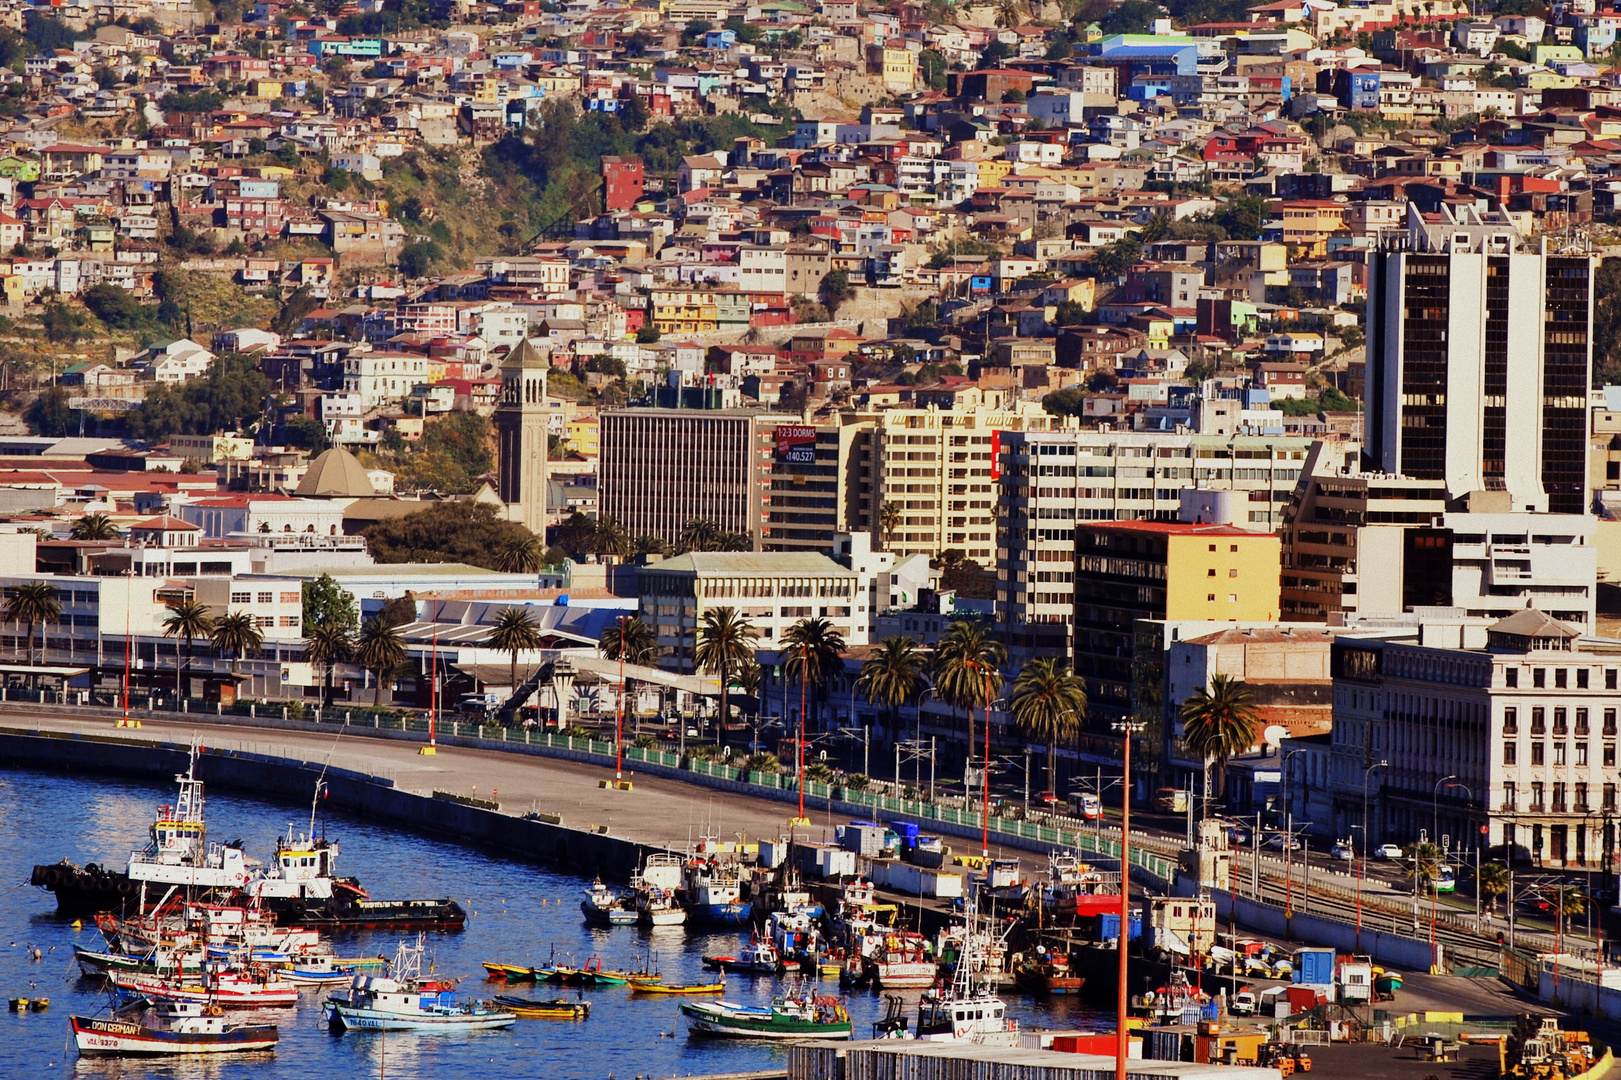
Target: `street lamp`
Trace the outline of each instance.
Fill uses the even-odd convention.
[[[1367,847],[1371,842],[1371,835],[1368,825],[1368,783],[1374,770],[1389,766],[1388,760],[1381,760],[1366,767],[1364,771],[1364,791],[1362,823],[1363,839],[1363,848],[1358,854],[1358,884],[1356,892],[1355,919],[1356,947],[1360,953],[1360,937],[1362,925],[1362,893],[1365,876],[1365,868]]]
[[[1131,746],[1133,735],[1146,727],[1142,722],[1118,721],[1111,724],[1111,729],[1124,734],[1120,863],[1121,888],[1120,928],[1118,942],[1118,975],[1116,1062],[1116,1080],[1127,1080],[1127,1064],[1129,1037],[1127,1028],[1128,980],[1127,943],[1129,935],[1130,915],[1129,887],[1131,770]]]
[[[1005,707],[1007,703],[1000,699],[993,701],[989,698],[990,685],[988,672],[985,685],[987,694],[984,722],[985,736],[985,749],[982,767],[982,858],[987,860],[989,855],[988,844],[989,779],[990,755],[990,717],[993,708]],[[988,885],[990,878],[990,873],[987,865],[986,880]]]
[[[1284,839],[1285,871],[1285,916],[1292,912],[1292,850],[1294,841],[1292,823],[1292,805],[1290,801],[1289,782],[1289,761],[1292,757],[1305,752],[1303,748],[1287,751],[1280,763],[1282,778],[1285,819]]]
[[[1443,785],[1449,785],[1449,782],[1458,779],[1455,773],[1438,779],[1432,790],[1432,820],[1431,843],[1439,846],[1439,840],[1440,834],[1438,826],[1438,793]]]

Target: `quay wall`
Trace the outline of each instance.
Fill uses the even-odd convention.
[[[1356,948],[1358,937],[1354,925],[1337,920],[1302,912],[1287,916],[1282,908],[1243,897],[1235,897],[1231,891],[1211,890],[1220,919],[1236,918],[1237,922],[1247,927],[1284,940],[1300,940],[1335,948],[1341,953],[1362,952],[1383,963],[1408,970],[1429,971],[1432,961],[1429,942],[1366,927],[1360,933],[1361,949]]]
[[[504,855],[551,863],[586,876],[601,875],[623,880],[640,867],[651,848],[626,839],[396,789],[391,779],[328,766],[324,779],[327,787],[323,805],[402,826],[419,833],[469,844]],[[115,737],[0,730],[0,764],[30,768],[134,777],[165,782],[186,769],[188,750],[184,745]],[[198,758],[198,776],[210,785],[300,803],[308,802],[322,773],[322,763],[275,756],[206,749]]]

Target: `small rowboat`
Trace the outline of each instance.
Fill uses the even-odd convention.
[[[522,966],[487,962],[482,963],[490,978],[512,982],[535,981],[540,973],[536,969]]]
[[[723,993],[725,988],[724,981],[707,984],[681,985],[668,985],[646,979],[634,978],[627,981],[632,993],[657,994],[671,994],[694,995]]]
[[[545,1001],[513,996],[500,995],[494,999],[495,1004],[521,1018],[582,1020],[588,1017],[590,1006],[589,1001],[560,999]]]

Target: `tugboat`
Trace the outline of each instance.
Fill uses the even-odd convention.
[[[581,901],[581,909],[586,921],[594,925],[634,925],[638,919],[637,909],[615,890],[605,884],[599,876],[586,891],[586,899]]]
[[[764,1039],[850,1039],[853,1025],[840,999],[829,996],[815,996],[808,989],[795,996],[777,996],[769,1007],[753,1007],[726,1001],[681,1002],[680,1011],[688,1018],[690,1032],[695,1035]]]
[[[124,1016],[137,1013],[146,1006],[127,1007],[108,1019],[78,1016],[70,1016],[70,1025],[78,1051],[83,1056],[187,1056],[256,1051],[273,1051],[279,1041],[279,1029],[273,1025],[247,1025],[224,1022],[221,1008],[197,1002],[175,1002],[155,1004],[136,1020]]]
[[[423,939],[420,935],[415,943],[401,942],[388,976],[355,975],[349,987],[329,995],[324,1005],[324,1018],[333,1030],[387,1031],[392,1030],[457,1031],[510,1027],[518,1016],[509,1010],[484,1003],[458,1004],[453,982],[422,978]]]

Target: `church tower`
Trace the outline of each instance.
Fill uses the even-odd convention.
[[[546,381],[550,363],[526,338],[511,350],[501,365],[502,393],[495,414],[498,437],[499,498],[507,507],[507,519],[520,523],[544,539],[547,520],[548,441],[546,398]]]

